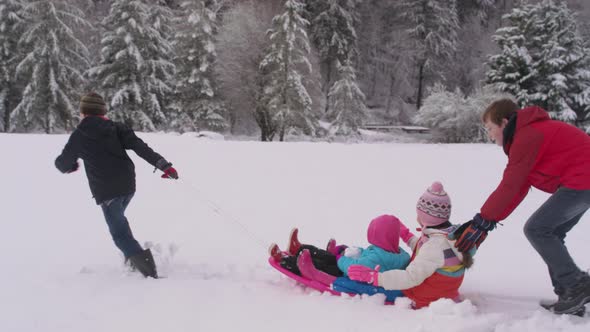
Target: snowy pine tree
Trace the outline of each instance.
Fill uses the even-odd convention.
[[[171,95],[173,91],[173,82],[175,71],[175,67],[172,61],[173,55],[172,39],[174,34],[172,25],[174,16],[167,4],[166,0],[148,1],[148,22],[157,33],[153,34],[148,34],[153,48],[148,48],[149,52],[146,57],[149,65],[148,77],[149,81],[149,89],[153,99],[151,111],[153,119],[158,119],[154,122],[157,127],[167,127],[167,121],[170,111]]]
[[[502,52],[489,58],[490,69],[487,73],[487,82],[497,83],[501,89],[514,95],[521,106],[532,104],[545,108],[553,118],[571,122],[590,130],[582,121],[587,120],[590,109],[590,49],[586,48],[579,35],[574,16],[563,2],[558,4],[551,1],[545,1],[539,4],[527,4],[504,16],[507,25],[497,30],[496,34],[493,38],[500,47]]]
[[[224,107],[217,95],[217,86],[214,71],[216,58],[215,41],[214,35],[217,17],[216,11],[217,7],[216,1],[211,0],[207,1],[185,1],[180,5],[184,13],[179,19],[180,23],[175,39],[177,74],[176,89],[178,118],[175,126],[186,130],[205,129],[220,131],[226,128],[228,124],[224,116],[226,112]]]
[[[2,0],[0,7],[0,131],[9,131],[10,127],[10,112],[15,105],[11,105],[11,98],[15,93],[17,82],[15,78],[15,74],[17,61],[20,61],[20,54],[17,47],[19,37],[22,32],[23,24],[18,24],[23,22],[22,14],[23,4],[22,0]]]
[[[329,93],[330,112],[327,117],[332,120],[330,128],[330,134],[335,135],[359,135],[358,129],[361,125],[366,112],[365,100],[365,96],[357,84],[355,69],[349,61],[343,65],[337,64],[340,75],[340,79],[334,83]]]
[[[89,75],[97,84],[110,102],[110,111],[109,116],[115,120],[124,122],[135,129],[151,131],[166,123],[167,117],[167,111],[165,103],[165,95],[171,92],[170,80],[174,72],[174,66],[168,59],[172,49],[169,43],[155,27],[159,23],[164,22],[155,20],[154,9],[139,0],[115,0],[111,6],[109,14],[102,23],[105,30],[105,34],[101,42],[101,59],[99,64],[88,71]]]
[[[268,51],[260,65],[260,70],[263,77],[262,88],[259,111],[266,114],[260,118],[272,124],[269,134],[266,138],[272,140],[275,132],[279,134],[279,139],[283,142],[285,133],[290,129],[300,130],[309,135],[315,135],[318,125],[316,117],[312,112],[311,99],[303,83],[302,70],[312,71],[311,65],[306,56],[309,52],[309,42],[305,29],[309,22],[301,17],[303,5],[299,0],[287,0],[284,6],[285,12],[273,17],[273,27],[269,32],[271,44]]]
[[[456,48],[457,40],[458,20],[456,0],[402,0],[399,4],[399,9],[403,17],[409,22],[410,26],[408,32],[415,42],[415,62],[417,67],[418,77],[418,86],[416,96],[416,107],[419,109],[422,103],[422,98],[425,81],[431,76],[436,74],[437,65],[443,64],[451,58]]]
[[[68,130],[74,128],[78,112],[77,102],[80,93],[79,89],[85,82],[82,73],[89,67],[87,47],[75,35],[73,29],[77,26],[90,24],[84,19],[84,13],[66,1],[57,1],[41,0],[27,2],[22,12],[26,23],[26,29],[19,41],[19,46],[26,51],[26,55],[17,67],[17,76],[27,83],[21,101],[11,113],[11,130],[20,130],[31,131],[42,130],[48,133],[64,130]]]
[[[334,80],[338,78],[337,73],[339,70],[336,63],[345,63],[353,58],[357,51],[356,47],[357,37],[355,29],[356,17],[356,0],[307,0],[307,6],[311,20],[310,37],[319,52],[321,71],[324,81],[324,91],[328,94]],[[325,104],[329,107],[330,103]]]

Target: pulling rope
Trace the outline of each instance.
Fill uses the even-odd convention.
[[[242,223],[238,219],[227,213],[223,211],[221,207],[213,201],[205,196],[197,187],[190,182],[185,180],[175,180],[181,183],[192,189],[194,192],[198,194],[203,202],[207,203],[208,207],[214,212],[223,220],[227,222],[230,222],[242,228],[242,229],[246,234],[248,236],[264,249],[267,249],[268,245],[266,241],[260,240],[262,239],[254,234]]]

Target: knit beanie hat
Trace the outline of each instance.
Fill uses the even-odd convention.
[[[449,220],[451,212],[451,204],[449,196],[444,190],[443,185],[438,181],[433,183],[419,199],[416,207],[417,209],[417,217],[419,222],[424,226],[436,226]]]
[[[390,215],[382,215],[372,220],[368,228],[367,235],[368,241],[369,243],[387,251],[392,252],[399,253],[400,224],[400,220],[394,216]]]
[[[106,104],[101,96],[96,93],[92,92],[82,96],[80,103],[80,112],[85,115],[105,115],[107,111]]]

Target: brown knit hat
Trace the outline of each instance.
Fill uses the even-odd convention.
[[[106,104],[103,99],[99,94],[92,92],[82,96],[80,103],[80,113],[87,115],[105,115],[107,111]]]

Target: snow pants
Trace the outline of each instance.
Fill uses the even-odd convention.
[[[320,249],[314,246],[310,245],[303,244],[299,250],[298,254],[305,249],[309,250],[311,255],[314,266],[317,269],[324,272],[337,277],[343,276],[343,274],[340,270],[337,265],[337,260],[336,256],[329,252],[325,250]],[[297,256],[290,256],[282,259],[280,263],[281,266],[289,271],[298,275],[302,275],[301,274],[297,265]]]
[[[548,267],[549,274],[554,288],[554,292],[558,295],[562,294],[564,289],[573,286],[579,276],[583,273],[574,262],[565,245],[566,234],[575,226],[584,214],[590,207],[590,190],[577,190],[561,187],[529,218],[524,227],[524,233],[529,241],[542,258]]]
[[[386,297],[386,302],[393,303],[397,297],[404,297],[403,292],[399,290],[386,290],[382,287],[378,287],[370,284],[359,282],[352,280],[347,277],[339,277],[333,282],[332,287],[333,290],[345,293],[354,294],[366,294],[371,296],[377,294],[384,294]]]
[[[102,202],[100,205],[104,214],[109,231],[116,246],[123,252],[125,259],[140,253],[143,250],[138,242],[134,237],[131,230],[127,219],[124,214],[124,213],[134,194],[130,194],[128,195],[120,196],[113,199]]]

